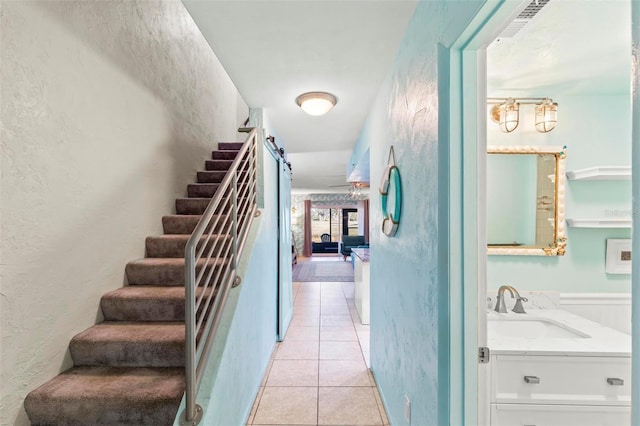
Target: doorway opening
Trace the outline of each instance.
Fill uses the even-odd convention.
[[[340,246],[343,235],[357,235],[361,226],[357,208],[323,207],[311,207],[311,214],[312,254],[319,254],[332,253],[336,254],[340,252]]]
[[[585,384],[575,391],[566,389],[562,393],[552,389],[554,380],[560,378],[565,383],[574,383],[570,375],[576,372],[590,356],[583,354],[579,362],[570,362],[565,352],[559,359],[540,353],[528,358],[509,356],[491,347],[491,334],[496,335],[505,318],[496,318],[496,314],[515,316],[511,311],[514,300],[507,296],[507,313],[494,313],[500,302],[494,293],[503,284],[512,284],[519,289],[540,293],[552,291],[548,286],[554,283],[560,286],[560,293],[600,293],[601,299],[609,292],[625,293],[626,303],[615,300],[617,305],[631,305],[630,309],[639,312],[637,304],[631,302],[634,283],[629,273],[625,279],[626,287],[621,286],[624,277],[612,277],[605,274],[604,248],[609,234],[614,238],[630,237],[630,231],[618,229],[583,229],[569,228],[566,252],[562,258],[541,256],[535,258],[503,256],[486,257],[487,205],[489,201],[485,193],[490,172],[487,168],[487,145],[548,146],[570,146],[566,153],[571,162],[567,162],[568,170],[598,168],[602,161],[608,161],[607,166],[619,166],[614,157],[600,154],[583,142],[596,139],[593,125],[583,137],[578,136],[582,128],[571,120],[574,113],[586,122],[590,122],[589,96],[599,96],[599,106],[604,101],[617,105],[616,100],[601,92],[613,86],[586,83],[584,87],[550,81],[559,75],[559,66],[554,67],[553,72],[545,72],[541,63],[536,61],[536,72],[530,73],[524,61],[519,61],[517,69],[509,68],[506,60],[494,69],[501,73],[489,84],[486,79],[489,74],[487,48],[530,2],[524,2],[515,7],[505,2],[487,10],[486,14],[478,19],[451,52],[452,110],[459,108],[460,114],[452,114],[451,132],[454,139],[462,141],[457,152],[454,146],[449,163],[470,172],[471,180],[464,176],[461,185],[452,191],[451,199],[459,192],[462,203],[460,229],[464,229],[465,245],[461,251],[464,267],[461,272],[460,287],[452,281],[451,311],[459,310],[462,304],[464,313],[458,318],[453,317],[450,326],[455,358],[455,341],[462,341],[467,349],[460,348],[465,377],[457,378],[452,360],[450,401],[451,423],[472,424],[527,424],[552,423],[575,424],[637,424],[640,414],[631,407],[639,407],[638,383],[631,384],[631,377],[637,377],[638,354],[629,350],[612,355],[605,364],[590,358],[594,363],[576,382]],[[564,109],[557,128],[544,143],[532,141],[539,135],[533,125],[533,114],[522,107],[520,111],[520,130],[505,132],[488,118],[487,97],[504,96],[508,98],[535,98],[552,96]],[[626,183],[568,182],[567,216],[585,214],[591,216],[597,215],[597,202],[625,201],[613,198]],[[514,394],[519,398],[510,400],[506,393],[501,393],[495,374],[510,369],[501,366],[510,361],[529,372],[542,360],[549,361],[547,368],[558,369],[558,374],[541,377],[524,373],[513,385],[522,387]],[[628,93],[621,105],[615,122],[620,124],[621,116],[630,123],[618,127],[621,133],[616,142],[626,138],[627,162],[631,155],[631,121],[637,118],[637,110],[629,114]],[[605,377],[597,381],[600,394],[590,395],[586,384],[591,376],[597,374],[606,364],[619,366],[622,377]],[[629,185],[627,207],[600,207],[601,216],[621,215],[632,211]],[[525,78],[542,77],[548,78],[540,86],[546,93],[532,93],[534,87],[523,87]],[[505,57],[512,59],[519,50],[534,58],[533,47],[520,45]],[[579,49],[575,49],[567,54],[554,55],[566,62],[587,61],[586,54],[578,54],[576,61],[565,61]],[[492,320],[487,331],[487,286],[490,291]],[[539,52],[545,53],[560,43],[560,36],[555,34],[554,42],[540,47]],[[629,29],[631,25],[630,17],[612,27]],[[601,194],[597,200],[581,197],[599,189]],[[537,387],[537,400],[525,398],[540,382],[545,384]],[[598,277],[608,285],[601,291],[592,280]],[[545,309],[536,300],[533,305],[524,303],[525,309]],[[575,37],[579,42],[596,51],[586,37]],[[590,401],[600,397],[608,401],[594,408]],[[581,311],[590,303],[584,295],[578,304]],[[569,2],[547,2],[553,7],[571,6]],[[590,261],[581,261],[592,247],[595,254]],[[504,92],[500,93],[496,78],[505,80]],[[476,349],[489,347],[494,356],[483,357],[487,352]],[[622,58],[629,59],[630,39]],[[509,273],[520,274],[515,282],[507,277]],[[542,278],[546,273],[554,273],[554,280]],[[630,331],[637,340],[638,330],[634,326]],[[582,90],[596,90],[600,93],[578,93]],[[601,396],[612,389],[616,396]],[[455,81],[455,74],[460,75],[461,87]],[[628,86],[629,76],[619,79]],[[559,311],[572,311],[563,307],[561,298]],[[516,240],[503,238],[499,241],[511,243]],[[528,334],[527,345],[536,339]],[[589,76],[585,74],[579,80],[586,82]],[[579,202],[586,200],[591,204],[582,206]],[[574,263],[582,266],[570,271]],[[560,221],[557,226],[572,226]],[[603,49],[608,55],[615,49]],[[601,241],[596,244],[586,244],[597,239]],[[531,269],[536,265],[540,269],[537,273]],[[609,105],[609,112],[617,109]],[[455,217],[451,225],[458,225]],[[578,279],[586,274],[588,279]],[[580,13],[588,13],[582,7]],[[517,178],[522,181],[523,172]],[[608,386],[599,386],[600,381]],[[612,13],[610,8],[604,14]]]

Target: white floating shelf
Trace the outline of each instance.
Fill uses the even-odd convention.
[[[605,218],[603,219],[566,219],[567,224],[569,227],[592,228],[631,228],[632,224],[632,218]]]
[[[588,168],[567,172],[566,175],[569,180],[631,180],[631,166],[601,166],[597,167]]]

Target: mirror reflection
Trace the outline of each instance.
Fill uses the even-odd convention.
[[[489,151],[487,158],[487,240],[490,254],[510,254],[553,255],[564,254],[564,245],[565,241],[562,223],[559,231],[558,211],[559,207],[559,175],[559,161],[564,158],[564,151],[555,152],[541,149],[509,148],[504,147]]]

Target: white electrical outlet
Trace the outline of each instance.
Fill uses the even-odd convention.
[[[407,394],[404,395],[405,404],[404,409],[404,413],[405,419],[408,425],[412,424],[411,423],[411,402]]]

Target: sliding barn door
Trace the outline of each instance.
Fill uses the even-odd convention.
[[[291,227],[291,173],[289,168],[283,159],[279,157],[278,166],[278,185],[279,191],[278,195],[279,227],[278,262],[279,260],[278,275],[279,284],[278,293],[278,340],[282,342],[292,318],[293,310],[292,271],[292,250]]]

